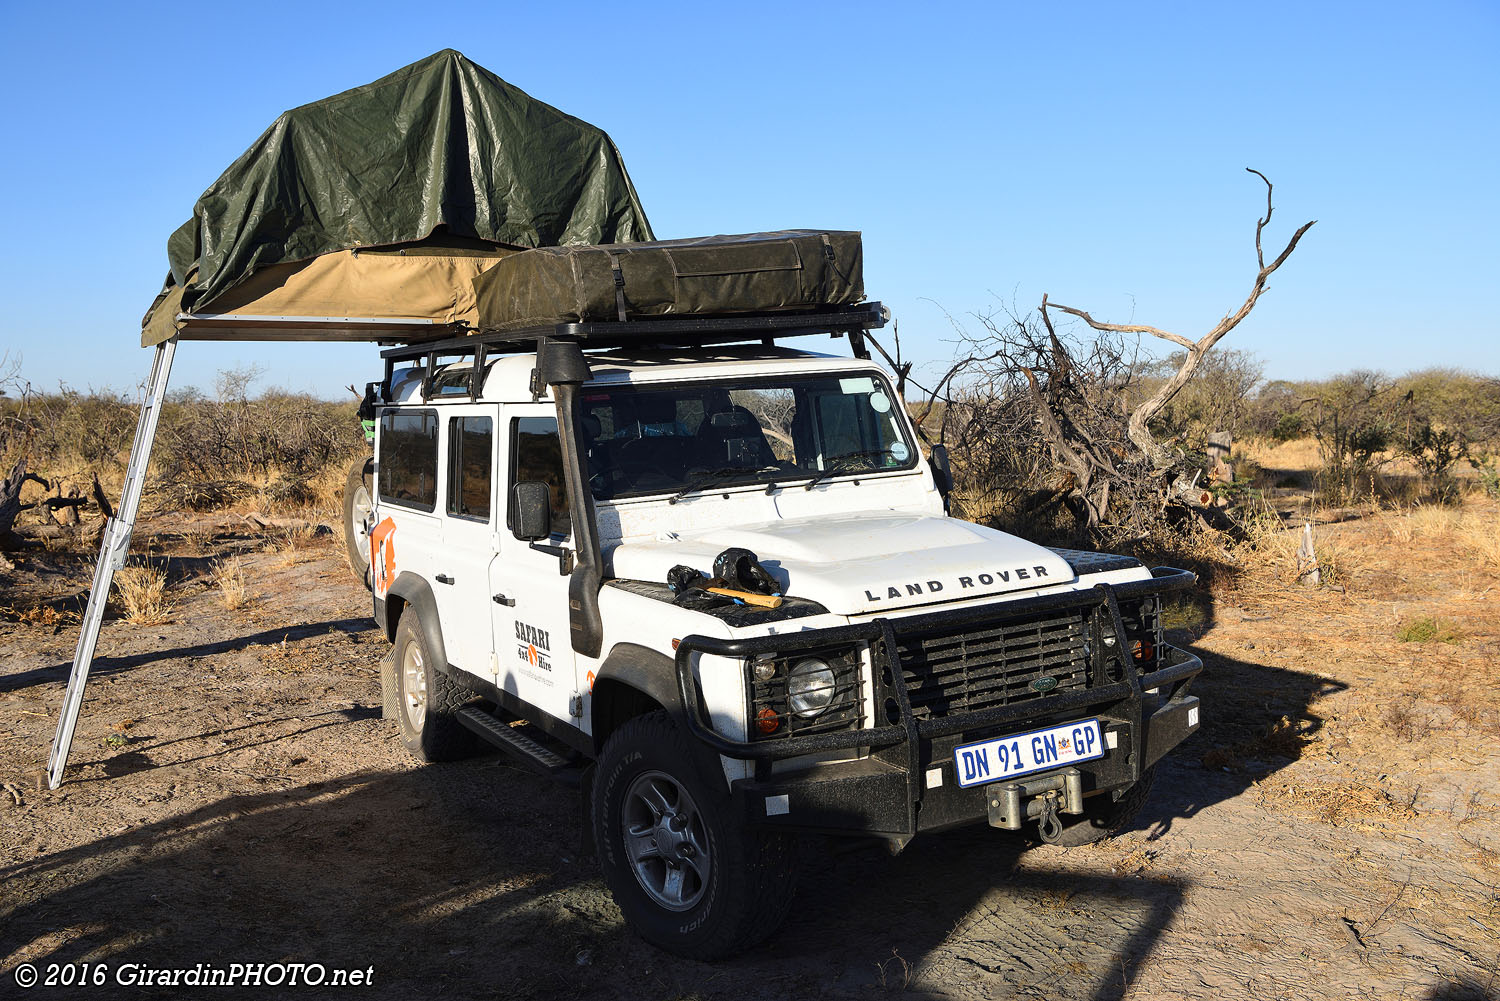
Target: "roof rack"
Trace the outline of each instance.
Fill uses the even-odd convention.
[[[786,337],[824,334],[836,336],[884,327],[890,312],[878,301],[852,306],[809,311],[713,316],[684,315],[620,321],[563,323],[512,330],[490,330],[444,340],[427,341],[386,349],[381,356],[394,361],[424,358],[433,352],[446,356],[472,354],[481,344],[489,355],[534,352],[540,340],[573,340],[589,348],[611,348],[692,347],[760,340],[767,343]],[[857,339],[861,349],[863,337]]]
[[[475,359],[469,378],[469,396],[476,400],[481,391],[484,369],[490,356],[534,352],[546,341],[574,341],[587,348],[626,348],[637,349],[699,347],[759,341],[768,346],[778,339],[808,335],[848,336],[854,357],[870,359],[863,332],[885,326],[891,312],[878,301],[855,305],[809,311],[713,316],[686,315],[621,321],[562,323],[509,331],[491,330],[448,339],[420,342],[387,349],[381,353],[386,365],[381,397],[390,399],[394,366],[401,361],[421,362],[425,368],[423,397],[429,396],[439,359]]]
[[[459,331],[460,326],[426,318],[348,317],[340,316],[280,316],[276,315],[177,313],[178,341],[362,342],[391,343],[412,343]]]

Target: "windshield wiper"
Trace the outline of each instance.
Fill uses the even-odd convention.
[[[735,478],[770,470],[776,470],[777,466],[763,466],[758,468],[738,467],[725,467],[704,471],[691,482],[667,500],[669,504],[674,504],[688,494],[727,482]]]
[[[894,455],[889,447],[882,449],[870,449],[853,451],[826,459],[827,467],[819,472],[805,485],[804,489],[810,490],[819,483],[824,481],[835,475],[842,475],[860,472],[873,472],[878,470],[873,467],[867,470],[857,469],[843,469],[835,468],[835,464],[847,459],[868,457],[873,458],[881,458]]]

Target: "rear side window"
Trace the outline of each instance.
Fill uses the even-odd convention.
[[[571,526],[556,418],[516,418],[513,423],[511,484],[524,481],[539,481],[548,484],[551,494],[551,525],[553,534],[565,537],[570,534]],[[507,527],[515,527],[511,521]]]
[[[447,514],[459,517],[488,520],[490,509],[490,495],[493,446],[493,429],[491,417],[453,417],[450,422],[449,447],[449,487],[447,499]]]
[[[381,501],[427,511],[435,510],[438,461],[438,420],[436,412],[418,412],[386,413],[381,416],[380,445],[378,457],[378,493]]]

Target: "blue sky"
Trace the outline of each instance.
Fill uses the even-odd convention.
[[[534,96],[607,130],[621,150],[660,238],[799,227],[863,230],[868,291],[894,309],[909,355],[930,363],[949,355],[947,319],[1008,304],[1031,309],[1044,293],[1107,320],[1144,322],[1196,337],[1245,297],[1254,270],[1253,225],[1265,202],[1252,165],[1276,182],[1276,215],[1266,241],[1277,248],[1300,222],[1320,220],[1248,320],[1222,344],[1257,354],[1272,378],[1314,377],[1361,366],[1396,371],[1441,364],[1500,374],[1494,293],[1500,254],[1500,8],[1493,3],[1039,4],[521,4],[199,5],[24,5],[7,0],[0,15],[0,62],[11,82],[1,169],[1,350],[19,354],[33,384],[132,388],[150,368],[137,325],[166,271],[165,242],[201,192],[283,110],[368,81],[444,47],[454,47]],[[255,362],[267,367],[263,383],[333,395],[379,374],[370,347],[191,344],[180,350],[174,383],[211,386],[215,370]]]

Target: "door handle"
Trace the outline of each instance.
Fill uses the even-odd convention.
[[[435,580],[439,583],[449,585],[454,584],[454,577],[444,574],[435,574]]]
[[[494,594],[492,600],[496,603],[508,607],[514,607],[516,603],[515,598],[510,598],[503,594]]]

